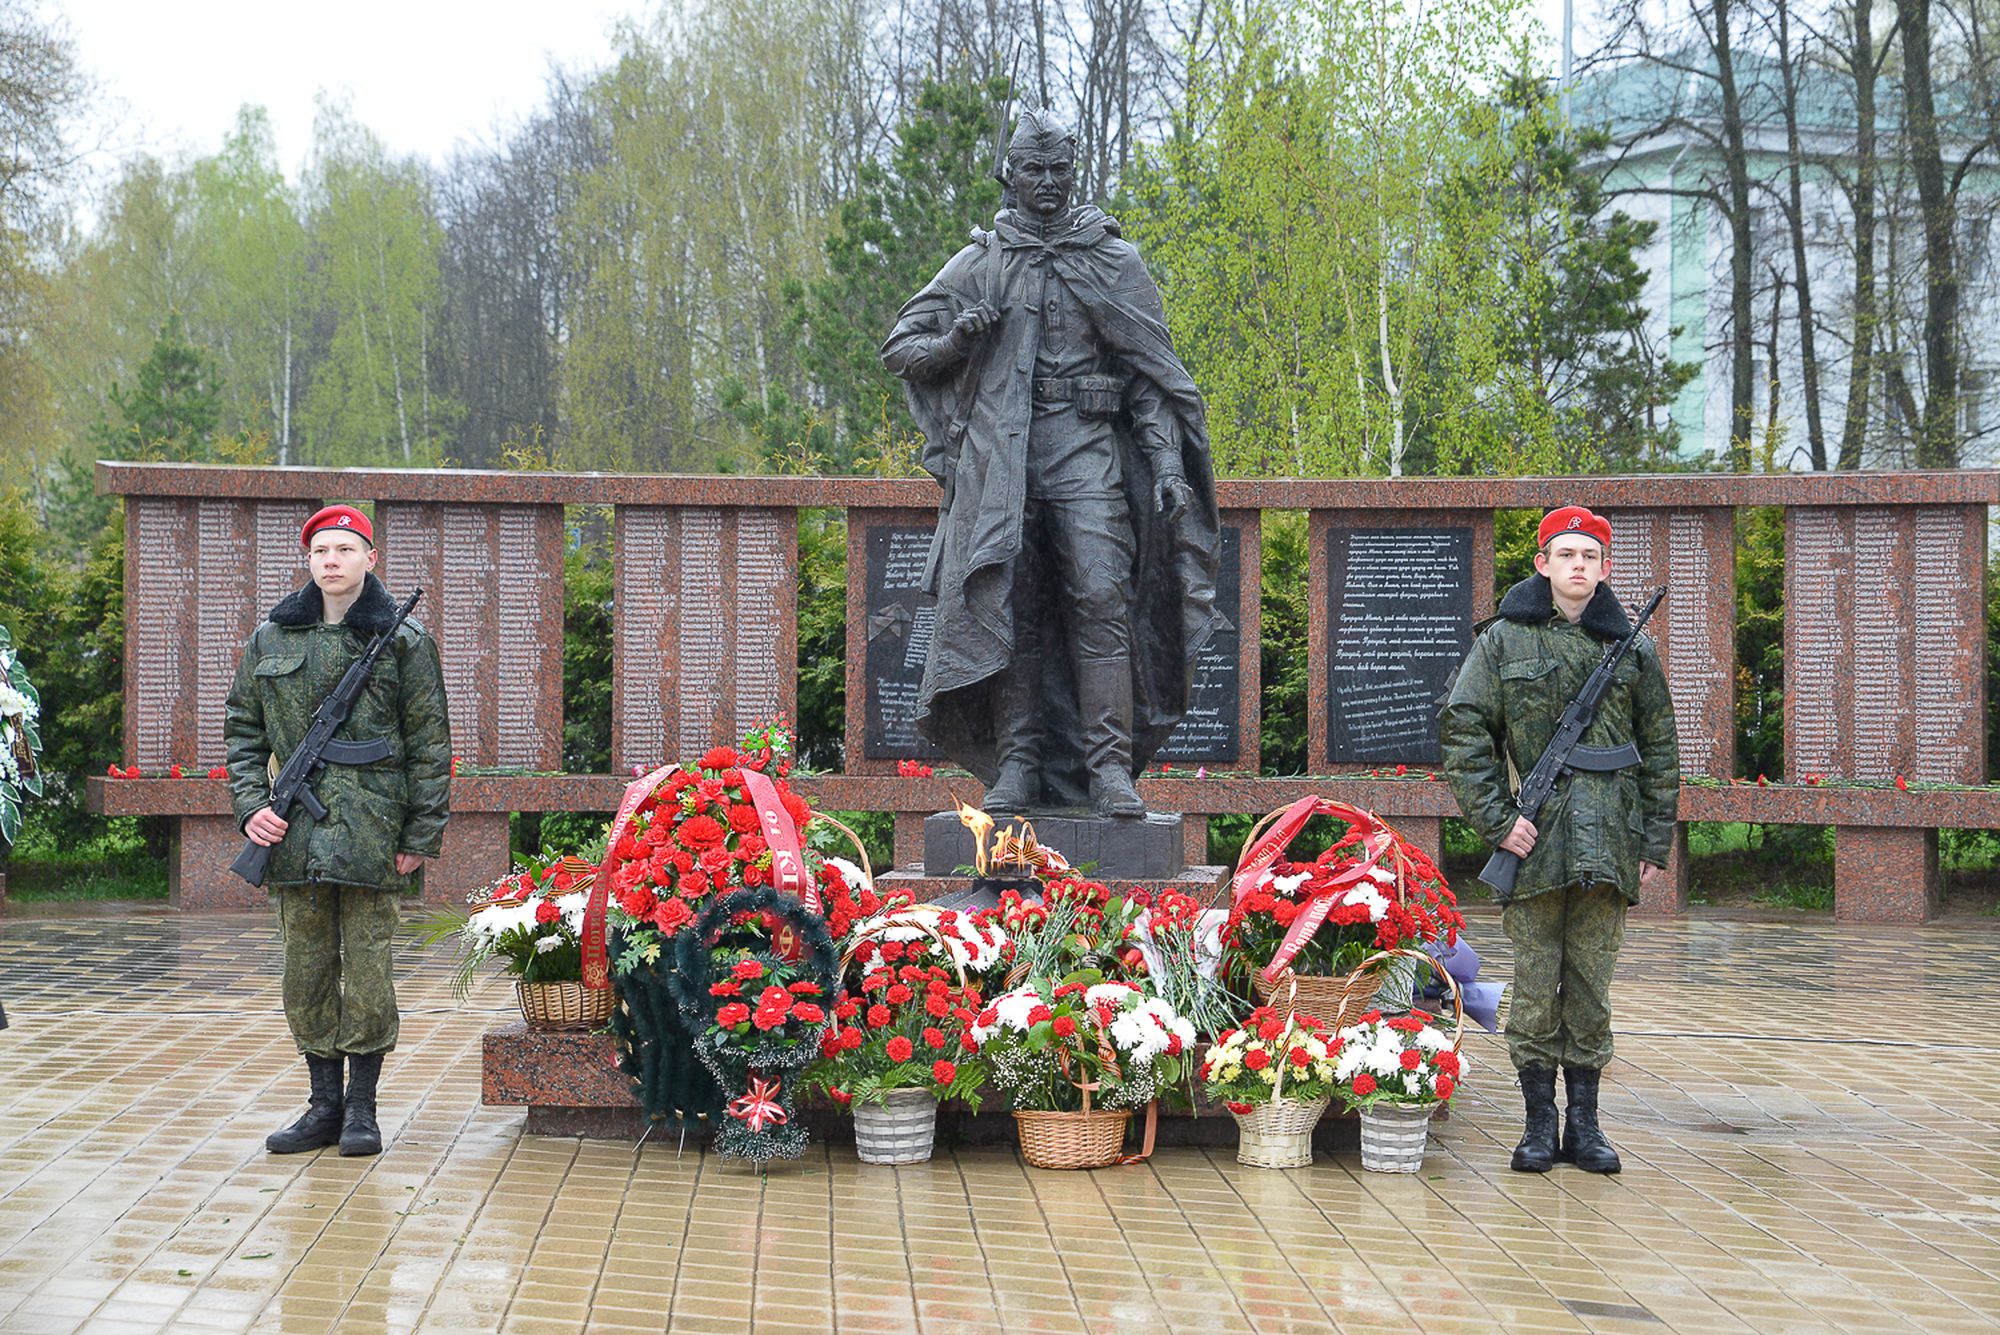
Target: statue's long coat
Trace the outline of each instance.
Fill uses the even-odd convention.
[[[1011,209],[997,215],[994,232],[979,231],[904,308],[884,350],[908,338],[941,336],[964,309],[984,299],[1004,316],[955,375],[908,383],[912,413],[926,437],[923,467],[947,487],[936,585],[937,621],[921,689],[919,729],[989,785],[994,781],[993,696],[997,677],[1013,662],[1016,614],[1045,616],[1040,654],[1050,714],[1043,778],[1069,797],[1080,797],[1085,788],[1062,608],[1016,609],[1010,598],[1022,549],[1032,382],[1040,330],[1039,314],[1023,301],[1045,265],[1074,293],[1125,373],[1150,381],[1164,398],[1163,424],[1173,437],[1194,500],[1173,524],[1154,510],[1154,473],[1125,413],[1114,423],[1136,547],[1132,628],[1134,671],[1133,768],[1140,771],[1184,714],[1189,667],[1223,621],[1215,606],[1219,524],[1202,398],[1171,344],[1158,289],[1113,219],[1091,205],[1073,211],[1068,229],[1047,240],[1023,227]],[[1001,275],[996,292],[990,248],[1001,246]]]

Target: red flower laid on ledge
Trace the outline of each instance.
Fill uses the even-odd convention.
[[[934,772],[931,766],[915,760],[906,759],[897,761],[897,772],[900,777],[911,778],[931,777]]]

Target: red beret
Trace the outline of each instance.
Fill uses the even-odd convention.
[[[309,546],[313,535],[321,529],[333,527],[356,533],[373,547],[372,526],[368,518],[359,510],[347,505],[333,505],[321,509],[307,520],[302,531],[302,545]]]
[[[1611,541],[1611,530],[1608,520],[1582,506],[1565,506],[1547,514],[1538,527],[1538,547],[1545,547],[1554,538],[1566,532],[1574,531],[1594,538],[1607,550]]]

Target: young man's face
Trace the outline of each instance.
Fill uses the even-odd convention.
[[[314,533],[309,548],[309,565],[312,577],[324,595],[337,598],[358,594],[368,573],[375,568],[378,553],[357,534],[334,528],[326,528]]]
[[[1611,563],[1608,555],[1595,537],[1566,532],[1554,538],[1534,559],[1537,572],[1547,577],[1556,596],[1572,602],[1587,601],[1607,576]]]

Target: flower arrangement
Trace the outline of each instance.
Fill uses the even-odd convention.
[[[1465,1063],[1444,1031],[1435,1025],[1431,1013],[1415,1009],[1405,1015],[1385,1018],[1381,1012],[1372,1010],[1362,1015],[1358,1024],[1340,1030],[1333,1044],[1335,1091],[1351,1108],[1367,1109],[1383,1103],[1406,1105],[1429,1105],[1449,1101],[1461,1081]]]
[[[560,857],[545,849],[542,855],[505,876],[476,898],[469,910],[446,909],[426,922],[425,945],[455,937],[461,953],[453,975],[453,992],[462,1001],[468,994],[479,966],[494,957],[503,961],[504,972],[530,984],[580,981],[582,921],[595,868],[575,857]]]
[[[1305,1103],[1328,1098],[1335,1090],[1337,1042],[1313,1017],[1299,1013],[1282,1016],[1274,1007],[1254,1009],[1240,1027],[1223,1030],[1209,1050],[1199,1073],[1209,1095],[1240,1115],[1282,1097]]]
[[[1092,982],[1079,978],[1056,985],[1034,980],[1000,996],[976,1016],[968,1032],[973,1045],[990,1066],[995,1083],[1009,1092],[1017,1109],[1072,1112],[1082,1108],[1081,1086],[1092,1085],[1094,1103],[1106,1108],[1135,1108],[1150,1102],[1177,1084],[1184,1072],[1184,1057],[1196,1038],[1194,1026],[1160,998],[1148,995],[1138,985],[1122,981]]]
[[[1001,893],[999,905],[976,916],[981,926],[997,928],[1007,938],[1001,949],[1003,979],[1063,977],[1081,970],[1094,971],[1098,978],[1135,978],[1145,973],[1144,957],[1138,946],[1141,919],[1151,900],[1143,891],[1117,896],[1105,886],[1066,869],[1046,880],[1040,900],[1030,900],[1012,888]]]
[[[1232,974],[1249,978],[1276,956],[1299,916],[1318,901],[1327,903],[1324,920],[1298,947],[1288,964],[1297,974],[1346,975],[1372,954],[1424,942],[1455,943],[1464,923],[1449,883],[1422,850],[1394,835],[1376,858],[1367,859],[1359,826],[1352,826],[1343,838],[1311,862],[1275,862],[1234,902],[1221,934]],[[1365,859],[1369,864],[1360,876],[1354,875]]]
[[[819,1058],[805,1078],[840,1104],[879,1104],[897,1090],[920,1089],[940,1099],[957,1098],[977,1109],[986,1070],[968,1051],[973,1047],[966,1032],[981,1003],[978,989],[956,983],[957,971],[925,959],[928,953],[915,939],[862,940],[854,955],[860,977],[853,991],[844,990],[836,1006],[836,1025],[825,1030]],[[919,928],[876,927],[882,933],[919,933]]]
[[[1250,1003],[1231,992],[1219,969],[1222,951],[1218,932],[1226,915],[1181,892],[1167,888],[1156,895],[1135,926],[1136,944],[1142,958],[1141,969],[1148,985],[1201,1032],[1214,1035],[1231,1026],[1234,1016],[1243,1014]]]
[[[694,920],[704,903],[714,894],[772,884],[772,856],[760,818],[745,785],[745,770],[770,774],[785,810],[802,831],[812,818],[811,808],[782,781],[790,767],[781,730],[772,729],[755,751],[713,747],[695,765],[674,769],[638,807],[608,853],[611,875],[607,923],[624,944],[614,963],[621,976],[641,963],[657,962],[665,945]],[[822,881],[823,859],[806,850],[807,870]]]
[[[11,845],[18,839],[22,824],[22,809],[26,798],[42,796],[44,784],[38,763],[42,745],[39,729],[39,697],[27,674],[7,629],[0,625],[0,845]]]

